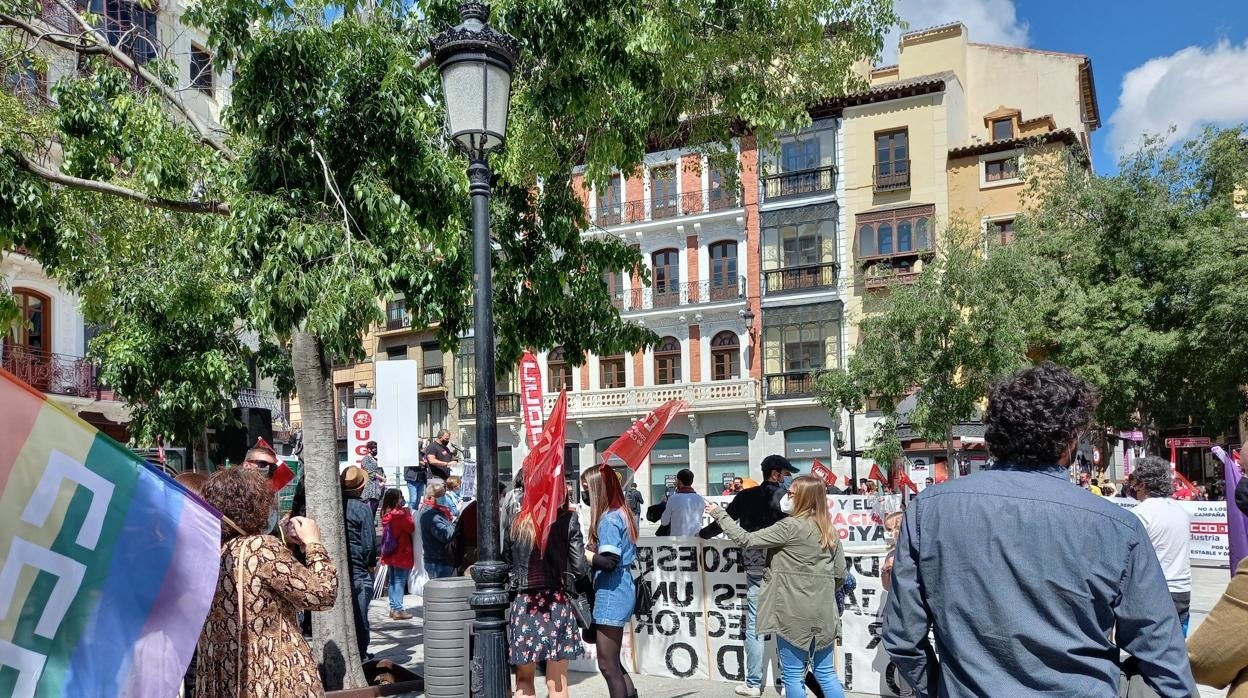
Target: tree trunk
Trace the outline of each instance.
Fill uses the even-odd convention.
[[[291,359],[302,418],[304,442],[304,471],[308,516],[319,524],[323,542],[338,572],[338,586],[335,604],[330,610],[313,613],[312,651],[320,664],[325,689],[360,688],[367,685],[362,668],[362,660],[357,649],[342,502],[336,448],[331,370],[321,342],[309,333],[297,330],[292,336]]]

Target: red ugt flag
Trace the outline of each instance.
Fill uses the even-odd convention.
[[[637,471],[641,464],[678,413],[687,407],[688,403],[683,400],[676,399],[667,402],[653,411],[644,418],[636,422],[602,453],[603,464],[607,462],[612,454],[624,461],[633,472]]]
[[[835,486],[837,481],[837,476],[826,466],[817,459],[814,459],[811,469],[811,474],[822,479],[827,486]]]
[[[520,384],[522,409],[525,421],[526,433],[526,440],[529,447],[533,448],[543,431],[544,423],[542,392],[542,382],[540,368],[536,357],[530,352],[526,351],[521,359],[520,368]]]
[[[551,528],[566,497],[564,478],[564,441],[566,422],[567,400],[566,390],[561,392],[541,435],[524,460],[523,465],[525,485],[520,513],[529,512],[533,519],[539,548],[544,554]]]

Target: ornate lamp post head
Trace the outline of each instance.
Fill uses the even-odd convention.
[[[461,23],[433,37],[430,46],[439,70],[445,99],[447,132],[450,139],[474,161],[483,160],[492,152],[502,147],[505,137],[509,108],[511,79],[518,54],[517,41],[512,37],[497,31],[486,24],[490,13],[489,5],[479,0],[469,0],[460,4]]]
[[[365,384],[361,384],[352,394],[354,407],[358,409],[369,409],[374,394]]]

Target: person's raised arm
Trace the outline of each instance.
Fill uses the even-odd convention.
[[[791,522],[786,519],[755,532],[746,532],[719,504],[709,503],[705,505],[705,510],[722,529],[723,533],[739,545],[749,548],[768,548],[777,547],[789,542],[793,537]]]

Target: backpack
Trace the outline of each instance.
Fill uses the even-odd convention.
[[[390,526],[383,526],[380,547],[380,553],[382,557],[387,557],[393,554],[397,551],[399,541],[397,537],[393,535],[392,531]]]

